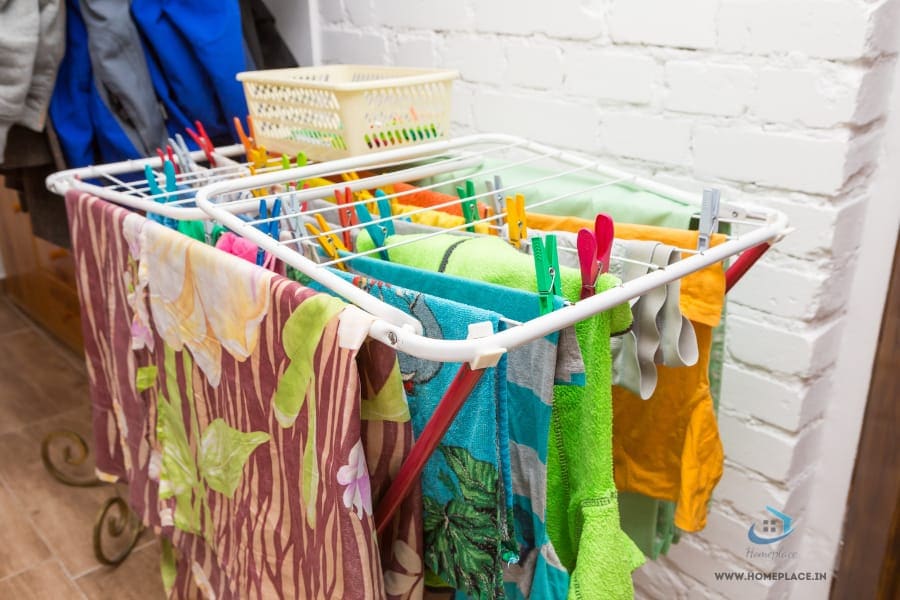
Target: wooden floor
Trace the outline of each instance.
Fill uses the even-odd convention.
[[[53,340],[29,321],[0,293],[0,533],[0,598],[31,599],[91,599],[144,600],[164,597],[159,571],[159,556],[156,542],[145,532],[134,552],[120,567],[113,569],[100,565],[94,557],[91,540],[94,519],[102,504],[113,492],[111,487],[73,488],[59,483],[44,470],[40,455],[40,443],[46,433],[58,429],[72,429],[90,441],[90,410],[83,359]]]

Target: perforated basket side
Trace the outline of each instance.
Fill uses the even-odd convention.
[[[291,154],[302,152],[314,160],[328,160],[444,138],[449,135],[451,87],[454,72],[383,67],[330,66],[245,73],[240,75],[259,143],[274,151]]]

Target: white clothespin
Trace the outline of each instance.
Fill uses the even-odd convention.
[[[701,252],[709,248],[712,235],[717,232],[718,226],[720,203],[720,190],[713,188],[706,188],[703,192],[699,225],[699,233],[697,250]]]
[[[499,175],[494,175],[493,182],[489,181],[485,181],[486,188],[489,193],[493,203],[495,214],[501,214],[505,210],[503,193],[498,191],[503,189],[502,181]]]

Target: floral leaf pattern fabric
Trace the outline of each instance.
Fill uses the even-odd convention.
[[[323,303],[331,317],[319,317],[315,340],[300,342],[286,324],[303,304],[320,296],[313,291],[223,253],[100,200],[70,192],[67,199],[82,312],[93,410],[97,468],[107,476],[129,482],[128,502],[147,526],[172,543],[165,573],[171,598],[385,598],[400,600],[422,598],[421,496],[416,491],[407,499],[379,546],[370,514],[413,444],[409,421],[361,420],[360,408],[363,398],[394,407],[404,396],[399,380],[391,376],[398,360],[390,347],[366,342],[362,348],[340,346],[342,315],[331,297]],[[275,396],[294,360],[286,350],[312,367],[302,402],[291,425],[284,427],[275,414]],[[368,466],[370,495],[367,499],[360,464]],[[386,590],[385,571],[391,572],[392,592]]]
[[[198,460],[199,470],[205,482],[214,490],[230,498],[233,497],[238,486],[242,471],[251,453],[260,445],[270,440],[269,434],[259,431],[246,433],[231,427],[221,417],[213,420],[203,432],[201,437]]]

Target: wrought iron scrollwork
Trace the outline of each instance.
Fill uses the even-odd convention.
[[[143,526],[137,516],[130,508],[125,500],[117,494],[107,500],[95,521],[93,533],[93,547],[95,556],[100,563],[109,566],[117,566],[126,559],[136,544],[143,530]]]
[[[143,530],[141,521],[116,490],[116,494],[105,502],[94,523],[93,534],[93,547],[95,556],[100,563],[109,566],[117,566],[127,558],[137,542]],[[41,456],[43,464],[48,473],[63,484],[76,487],[92,487],[106,484],[92,472],[88,472],[90,450],[88,444],[78,433],[68,430],[58,430],[45,435],[41,445]]]
[[[89,448],[86,442],[78,433],[67,430],[58,430],[45,435],[41,445],[41,456],[44,467],[55,479],[69,486],[82,487],[92,487],[103,484],[92,472],[88,475],[83,474],[75,474],[86,462],[90,454]],[[61,456],[62,464],[58,463],[55,459]]]

